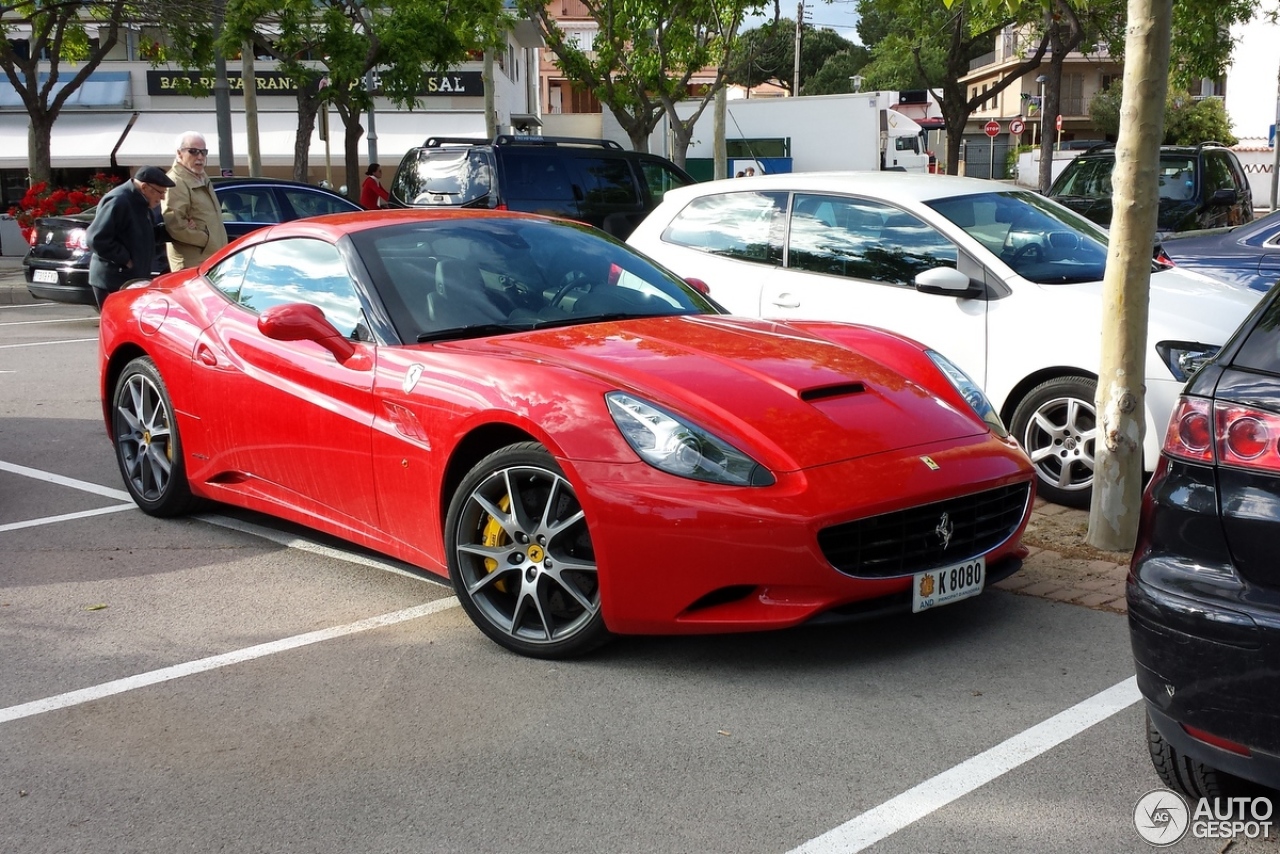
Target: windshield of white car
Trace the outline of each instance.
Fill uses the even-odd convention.
[[[350,238],[387,310],[401,340],[426,342],[596,322],[603,318],[617,319],[719,312],[713,304],[687,284],[601,232],[579,224],[538,219],[494,217],[465,217],[400,223],[353,233]]]
[[[925,203],[968,234],[1022,277],[1037,284],[1067,284],[1101,280],[1105,269],[1107,250],[1106,234],[1101,228],[1072,211],[1036,194],[1020,191],[1006,191],[938,199]]]

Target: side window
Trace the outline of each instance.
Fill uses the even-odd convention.
[[[1179,201],[1195,198],[1195,160],[1183,157],[1161,157],[1158,180],[1158,198]]]
[[[341,332],[350,337],[363,337],[363,311],[353,283],[348,274],[345,263],[335,246],[315,239],[293,238],[258,244],[243,274],[237,302],[252,311],[259,313],[272,306],[289,303],[310,303],[320,308],[331,323]]]
[[[352,210],[351,206],[342,199],[325,194],[300,188],[286,188],[282,190],[287,202],[299,217],[304,217],[336,213],[348,212]]]
[[[662,201],[666,191],[689,184],[687,180],[661,161],[642,159],[640,165],[652,202],[655,206]]]
[[[1280,375],[1280,302],[1272,301],[1241,346],[1233,361],[1234,366]]]
[[[268,224],[278,223],[283,220],[279,205],[272,189],[268,187],[242,187],[237,189],[218,192],[218,198],[224,222],[244,222]]]
[[[501,193],[507,201],[549,201],[574,203],[573,182],[562,158],[556,153],[550,154],[542,152],[506,151],[501,162],[503,183]]]
[[[580,157],[573,159],[581,176],[584,200],[588,203],[618,205],[638,205],[640,201],[635,180],[629,162],[623,158]]]
[[[958,249],[939,232],[914,216],[878,202],[854,198],[809,194],[795,194],[793,202],[788,239],[787,267],[795,269],[913,287],[915,276],[922,271],[940,266],[957,267]]]
[[[786,193],[750,192],[729,192],[696,199],[678,213],[661,237],[664,241],[742,260],[779,265],[782,259],[782,232],[785,221]]]
[[[1216,152],[1204,154],[1205,174],[1205,197],[1206,201],[1215,192],[1220,189],[1237,189],[1230,170],[1226,161],[1226,157]]]
[[[250,248],[230,256],[208,271],[206,278],[212,285],[234,302],[238,302],[244,274],[254,250]]]

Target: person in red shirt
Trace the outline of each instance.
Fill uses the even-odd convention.
[[[375,210],[383,206],[389,198],[389,193],[381,186],[381,168],[379,163],[371,163],[368,168],[361,188],[360,205],[367,210]]]

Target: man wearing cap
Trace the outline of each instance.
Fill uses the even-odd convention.
[[[155,251],[155,229],[157,222],[153,211],[174,184],[160,168],[145,165],[131,179],[112,189],[99,202],[96,214],[87,231],[87,241],[92,251],[89,268],[89,279],[99,310],[108,294],[117,290],[132,279],[150,277]]]
[[[176,185],[165,199],[162,209],[165,226],[170,237],[167,251],[171,271],[194,267],[227,244],[228,238],[221,214],[221,209],[205,169],[208,153],[207,143],[200,133],[189,130],[178,137],[175,161],[167,174]]]

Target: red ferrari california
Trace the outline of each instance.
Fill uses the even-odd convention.
[[[826,321],[784,324],[726,316],[696,289],[601,232],[575,223],[499,212],[401,210],[320,217],[263,229],[229,246],[199,267],[128,287],[107,299],[100,322],[100,371],[105,420],[128,491],[146,513],[173,517],[208,499],[271,514],[367,546],[449,579],[468,615],[492,640],[518,653],[547,658],[581,655],[618,633],[699,633],[783,628],[814,620],[922,611],[969,597],[1018,569],[1033,496],[1033,471],[976,385],[941,355],[910,340],[878,330]]]

